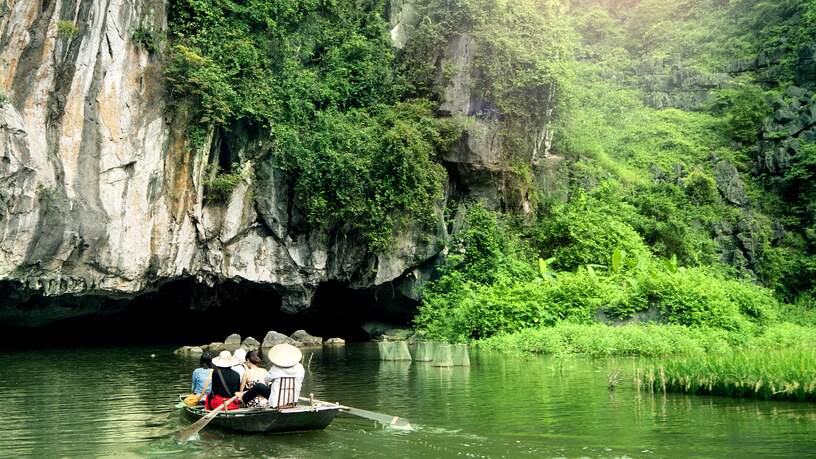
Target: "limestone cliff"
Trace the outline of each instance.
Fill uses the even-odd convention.
[[[442,251],[445,227],[430,236],[405,227],[396,236],[393,250],[380,255],[369,253],[362,242],[343,230],[325,234],[302,229],[293,210],[292,194],[273,164],[259,160],[261,147],[247,139],[228,139],[239,148],[247,172],[226,203],[204,201],[203,182],[219,150],[208,144],[192,153],[184,138],[185,126],[184,107],[171,105],[162,77],[161,52],[136,40],[138,30],[160,37],[166,28],[165,5],[162,0],[97,0],[36,2],[7,0],[0,4],[0,88],[5,96],[0,113],[0,280],[10,281],[13,288],[52,295],[130,295],[149,290],[171,279],[192,278],[211,283],[227,278],[269,284],[283,297],[282,309],[293,313],[308,306],[318,284],[335,280],[359,289],[397,281],[401,292],[415,296],[412,284],[420,275],[413,270]],[[214,132],[209,143],[227,141]]]
[[[358,236],[342,228],[327,232],[310,229],[299,209],[295,195],[258,134],[241,125],[227,133],[212,129],[203,145],[192,147],[186,138],[188,112],[183,101],[171,101],[163,76],[166,23],[165,0],[55,0],[43,2],[0,0],[0,206],[0,291],[0,317],[19,317],[27,295],[35,293],[57,298],[128,297],[154,290],[171,280],[192,279],[212,285],[228,279],[267,285],[281,295],[281,310],[294,313],[308,308],[319,285],[332,281],[356,290],[389,286],[392,295],[416,302],[420,283],[428,279],[433,264],[444,252],[449,229],[443,222],[441,209],[435,230],[406,227],[397,230],[390,251],[372,254]],[[447,84],[440,112],[473,119],[461,143],[442,159],[451,176],[447,197],[482,200],[490,207],[530,211],[526,191],[510,183],[514,175],[503,165],[499,115],[470,91],[476,42],[466,35],[452,37],[442,57],[457,63],[458,72]],[[241,180],[226,200],[207,200],[204,185],[220,166],[239,163]],[[559,158],[550,155],[551,133],[541,125],[532,159],[543,182],[557,182]],[[409,37],[417,16],[410,1],[393,1],[390,9],[394,47],[401,48]],[[88,313],[84,308],[55,305],[55,310],[39,312],[44,317],[63,317]]]

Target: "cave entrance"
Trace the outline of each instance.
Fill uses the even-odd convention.
[[[322,338],[340,337],[349,341],[368,340],[371,331],[408,325],[416,309],[416,302],[401,295],[389,284],[369,289],[353,289],[339,282],[328,282],[318,286],[310,308],[298,314],[291,315],[281,311],[282,298],[271,285],[240,281],[224,281],[209,287],[190,278],[165,283],[155,291],[128,298],[114,298],[95,295],[46,297],[36,292],[27,292],[20,284],[0,281],[0,348],[134,345],[197,345],[222,340],[231,333],[238,333],[243,337],[253,336],[260,341],[270,329],[289,335],[299,328]]]

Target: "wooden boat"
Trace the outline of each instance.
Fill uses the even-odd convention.
[[[229,430],[248,433],[277,433],[316,430],[321,430],[327,427],[334,419],[341,407],[336,404],[322,402],[313,404],[299,404],[293,407],[280,409],[260,408],[243,408],[221,412],[211,421],[210,425]],[[201,405],[193,407],[185,406],[184,409],[191,418],[198,419],[210,413]]]

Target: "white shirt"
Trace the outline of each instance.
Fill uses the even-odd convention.
[[[282,368],[273,365],[270,369],[266,376],[266,380],[271,382],[271,391],[269,399],[269,406],[274,408],[277,404],[279,391],[281,382],[279,378],[286,377],[295,377],[295,401],[296,403],[300,395],[303,380],[305,374],[305,370],[302,364],[298,363],[290,368]]]
[[[240,378],[243,379],[243,376],[246,370],[246,366],[242,363],[231,367],[231,369],[238,373]]]

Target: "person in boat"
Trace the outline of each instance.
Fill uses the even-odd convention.
[[[199,400],[203,400],[211,390],[210,386],[212,373],[212,362],[213,356],[211,352],[205,351],[200,358],[199,367],[194,370],[192,374],[192,386],[191,388],[192,394],[196,395]]]
[[[231,368],[238,373],[242,379],[244,374],[247,369],[246,362],[247,351],[243,348],[239,348],[234,351],[233,355],[239,363]]]
[[[256,384],[263,384],[268,371],[261,367],[262,362],[257,352],[255,351],[251,351],[247,354],[246,359],[247,371],[243,374],[240,392],[251,389]],[[249,407],[264,407],[268,406],[268,401],[263,395],[259,395],[245,404]]]
[[[239,391],[241,382],[241,376],[232,368],[240,362],[227,350],[220,352],[219,356],[212,359],[212,364],[214,367],[211,382],[212,389],[210,394],[206,397],[205,407],[208,411],[216,408],[231,398]],[[240,401],[237,399],[225,407],[226,411],[240,408]]]
[[[248,390],[242,394],[243,403],[247,404],[259,395],[266,398],[270,407],[276,408],[297,403],[300,394],[305,371],[301,363],[302,353],[297,347],[285,343],[276,345],[269,351],[268,356],[272,364],[264,379],[264,383],[256,383]]]

